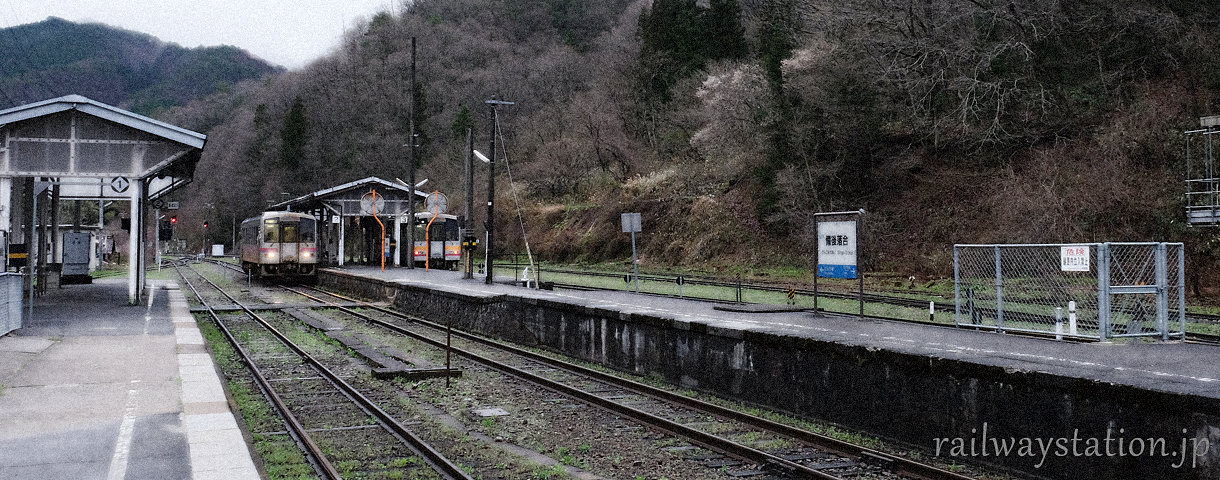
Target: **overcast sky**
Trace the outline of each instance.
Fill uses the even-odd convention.
[[[270,63],[293,69],[298,68],[336,49],[345,30],[361,19],[367,19],[379,11],[396,11],[402,0],[18,0],[0,0],[0,29],[41,21],[52,15],[76,22],[97,22],[152,35],[160,39],[187,47],[231,45],[241,48]]]

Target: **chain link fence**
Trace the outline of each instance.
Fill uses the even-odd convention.
[[[991,245],[954,245],[955,296],[955,324],[959,326],[1017,332],[1052,333],[1059,336],[1103,340],[1116,337],[1159,336],[1163,339],[1184,336],[1185,326],[1184,251],[1182,243],[1091,243],[1087,244]],[[1177,312],[1175,318],[1170,318],[1170,311]]]

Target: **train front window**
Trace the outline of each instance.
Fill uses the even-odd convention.
[[[263,242],[268,243],[283,243],[316,242],[317,231],[316,220],[309,218],[286,218],[284,219],[268,219],[264,221],[264,231]]]
[[[280,243],[280,227],[278,219],[268,219],[264,221],[264,236],[263,243]]]
[[[300,224],[297,222],[284,222],[282,225],[282,242],[287,243],[294,243],[299,242],[299,230]]]

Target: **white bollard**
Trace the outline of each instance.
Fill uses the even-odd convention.
[[[1069,310],[1069,333],[1072,335],[1078,335],[1077,329],[1076,306],[1076,301],[1070,301],[1068,306]]]
[[[929,321],[930,323],[934,322],[935,306],[935,302],[930,300],[929,305]]]
[[[1056,340],[1063,340],[1063,311],[1062,307],[1056,307],[1055,312],[1055,334]]]

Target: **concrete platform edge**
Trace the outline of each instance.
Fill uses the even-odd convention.
[[[962,459],[1008,467],[1036,476],[1087,479],[1142,478],[1220,479],[1220,396],[1173,390],[1180,387],[1153,379],[1131,385],[1104,380],[1115,373],[1086,362],[1067,368],[1041,368],[1037,362],[998,361],[980,352],[949,350],[930,355],[854,341],[852,332],[834,332],[826,338],[812,338],[727,322],[689,320],[651,311],[649,306],[622,303],[607,305],[558,300],[539,302],[536,296],[548,294],[524,289],[513,291],[459,283],[434,274],[435,282],[413,278],[405,280],[329,270],[320,282],[372,298],[391,297],[399,310],[435,320],[462,314],[458,326],[523,344],[546,345],[572,356],[630,372],[661,376],[674,383],[805,416],[820,418],[924,448],[932,447],[931,440],[942,438],[977,440],[977,431],[988,429],[1007,438],[1070,438],[1075,435],[1098,439],[1135,431],[1143,437],[1210,445],[1197,459],[1185,459],[1188,469],[1173,468],[1174,459],[1103,455],[1034,459],[1018,456]],[[1216,374],[1194,379],[1206,383]]]
[[[162,284],[162,288],[169,294],[175,336],[178,342],[178,362],[182,388],[182,423],[187,435],[193,480],[228,479],[245,479],[256,480],[261,478],[253,460],[249,445],[238,426],[233,413],[228,407],[227,397],[211,356],[206,353],[197,353],[204,345],[204,340],[184,295],[176,284]]]

